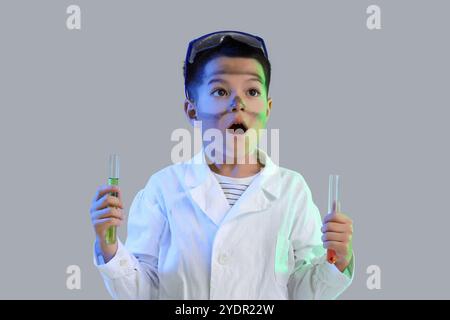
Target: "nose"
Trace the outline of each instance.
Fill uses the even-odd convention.
[[[236,112],[240,110],[243,111],[245,110],[245,106],[242,100],[239,96],[236,96],[233,100],[230,107],[232,112]]]

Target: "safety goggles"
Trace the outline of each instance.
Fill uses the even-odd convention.
[[[193,63],[196,57],[200,52],[217,47],[228,37],[258,49],[262,52],[264,56],[268,59],[268,55],[264,40],[260,37],[251,34],[238,31],[217,31],[200,37],[195,39],[190,42],[188,48],[185,61],[185,91],[186,97],[188,97],[186,85],[187,74],[189,65]]]

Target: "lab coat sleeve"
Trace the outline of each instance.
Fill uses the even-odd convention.
[[[94,263],[100,272],[104,281],[106,287],[111,296],[115,299],[159,299],[159,293],[158,262],[159,250],[159,244],[160,238],[166,224],[166,220],[163,214],[153,187],[151,187],[151,179],[148,185],[137,193],[130,208],[128,223],[128,237],[124,246],[118,238],[118,249],[114,257],[105,264],[102,260],[101,256],[95,248]]]
[[[352,283],[354,272],[354,256],[351,260],[351,264],[343,273],[333,264],[328,263],[326,257],[326,249],[323,248],[323,244],[321,238],[322,234],[321,230],[322,224],[320,213],[317,207],[313,202],[311,192],[305,181],[304,183],[300,198],[300,203],[298,207],[298,216],[294,223],[291,236],[291,245],[293,250],[294,262],[294,269],[290,276],[288,283],[289,299],[335,299]]]

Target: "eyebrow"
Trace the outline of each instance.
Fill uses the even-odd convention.
[[[212,73],[211,76],[215,75],[226,74],[239,74],[252,75],[253,77],[247,80],[254,80],[260,82],[263,86],[264,84],[262,77],[258,74],[250,72],[227,72],[223,70],[219,70],[219,71]],[[215,82],[227,82],[226,80],[218,78],[214,78],[210,80],[209,79],[208,85]]]

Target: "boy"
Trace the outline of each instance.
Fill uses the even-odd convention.
[[[223,147],[209,153],[204,142],[202,150],[193,159],[166,167],[151,176],[146,186],[137,193],[131,205],[128,223],[128,236],[125,246],[119,240],[114,244],[105,244],[105,234],[108,227],[121,225],[124,218],[120,191],[117,187],[101,186],[92,201],[91,216],[96,235],[94,264],[98,267],[107,288],[113,298],[134,299],[334,299],[348,287],[353,278],[352,222],[344,213],[327,214],[322,227],[319,211],[313,202],[311,192],[301,174],[277,166],[266,153],[247,140],[250,132],[264,129],[272,107],[272,100],[268,96],[270,77],[270,64],[263,39],[250,34],[234,31],[219,31],[194,39],[189,45],[184,68],[186,98],[184,109],[190,123],[201,121],[203,130],[212,129],[231,136],[232,145],[223,140]],[[335,250],[337,259],[334,265],[327,261],[324,248]],[[118,197],[109,196],[112,191],[118,192]]]

